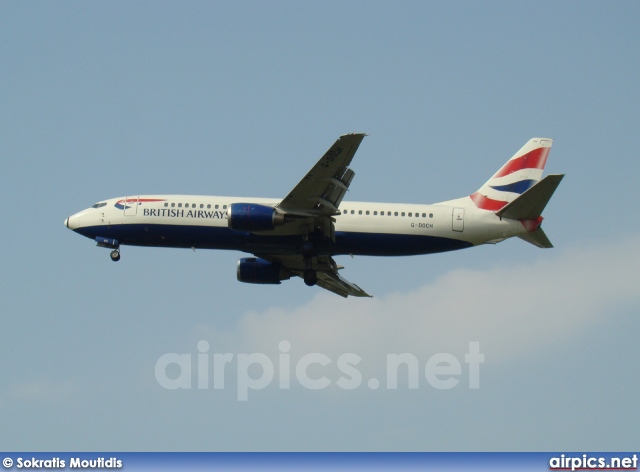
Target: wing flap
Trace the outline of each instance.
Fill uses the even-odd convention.
[[[342,277],[336,272],[326,272],[317,272],[318,280],[317,285],[327,290],[346,298],[349,296],[362,297],[372,297],[357,285],[348,281]]]

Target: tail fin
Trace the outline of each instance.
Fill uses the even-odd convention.
[[[500,210],[508,204],[513,201],[540,181],[553,140],[546,138],[533,138],[526,143],[517,153],[476,192],[469,196],[478,208],[495,212]]]

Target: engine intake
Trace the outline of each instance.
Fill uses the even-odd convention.
[[[288,270],[284,268],[278,263],[273,263],[260,258],[250,257],[238,259],[237,268],[237,279],[241,282],[259,284],[280,284],[282,280],[286,280],[290,278],[290,274]]]
[[[273,207],[259,204],[241,203],[234,203],[229,206],[228,213],[228,227],[234,230],[253,232],[273,230],[276,226],[284,225],[285,216],[284,213],[280,213]]]

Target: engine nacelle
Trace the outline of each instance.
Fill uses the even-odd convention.
[[[284,213],[280,213],[273,207],[259,204],[241,203],[234,203],[229,206],[228,213],[228,227],[235,230],[253,232],[273,230],[276,226],[284,224]]]
[[[250,257],[238,259],[237,268],[237,279],[241,282],[259,284],[280,284],[282,280],[286,280],[290,278],[290,274],[288,270],[284,268],[278,263],[273,263],[260,258]]]
[[[98,236],[99,237],[95,237],[96,243],[97,241],[97,246],[108,248],[117,249],[119,248],[119,245],[118,240],[115,239]]]

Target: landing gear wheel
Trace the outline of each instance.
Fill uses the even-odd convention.
[[[304,258],[309,258],[313,256],[314,255],[314,251],[315,249],[313,243],[309,242],[310,241],[305,241],[302,246],[301,249],[301,253]]]
[[[308,269],[310,270],[305,270],[304,275],[304,281],[307,286],[312,286],[316,285],[317,281],[317,275],[316,271],[312,270]]]
[[[116,262],[120,260],[120,254],[119,250],[115,249],[117,250],[113,250],[110,254],[112,261]]]

